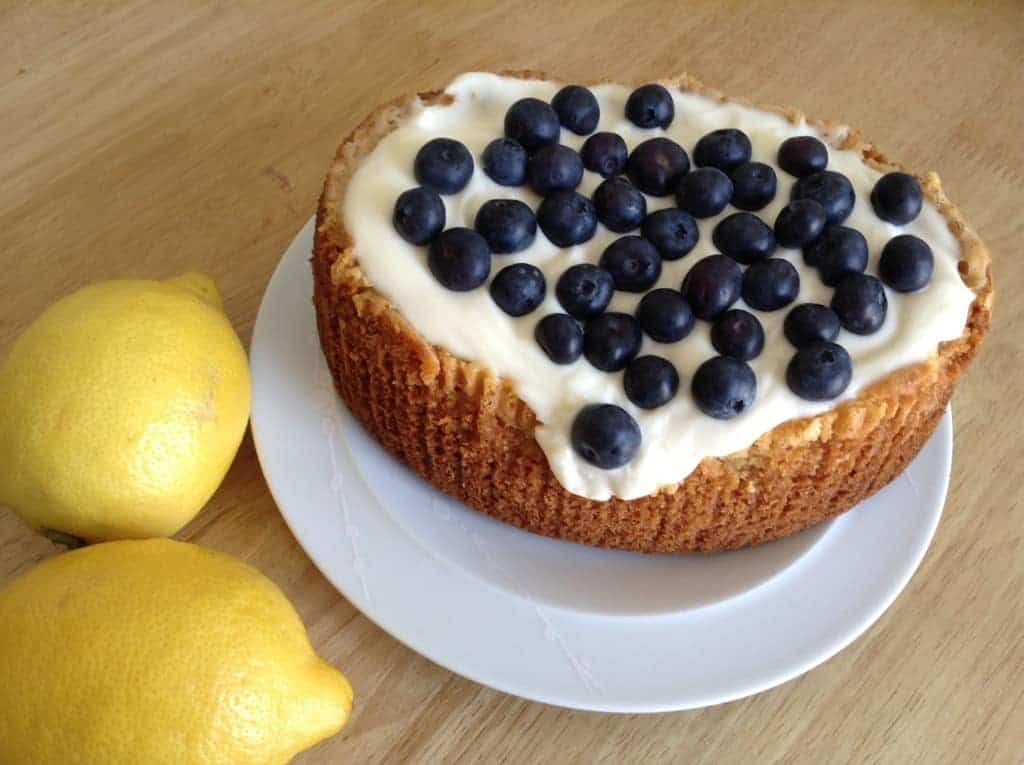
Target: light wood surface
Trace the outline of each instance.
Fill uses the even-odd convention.
[[[1024,762],[1024,460],[1020,371],[1024,366],[1024,192],[1024,6],[1012,0],[967,6],[949,2],[673,3],[245,2],[7,2],[0,11],[0,353],[47,304],[88,281],[125,276],[165,277],[192,267],[209,272],[224,292],[228,312],[246,343],[263,290],[285,246],[314,210],[323,175],[339,139],[381,100],[444,83],[466,69],[537,68],[570,80],[602,76],[631,81],[687,70],[731,94],[795,106],[858,126],[890,155],[915,169],[933,168],[992,250],[999,293],[993,332],[955,398],[955,457],[949,500],[933,546],[906,591],[868,632],[835,658],[797,680],[752,698],[701,711],[650,716],[612,716],[561,710],[503,695],[451,674],[405,648],[360,615],[321,576],[287,530],[266,488],[249,437],[218,494],[180,537],[239,555],[269,574],[296,604],[318,650],[352,677],[358,708],[347,730],[297,759],[303,763],[394,762]],[[0,509],[0,583],[58,550]]]

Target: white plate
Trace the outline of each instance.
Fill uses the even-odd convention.
[[[710,556],[651,556],[599,550],[535,536],[494,521],[442,495],[387,454],[352,418],[334,392],[316,337],[309,258],[314,225],[311,220],[287,250],[267,289],[256,321],[251,356],[254,379],[253,432],[265,477],[287,523],[319,569],[362,612],[403,643],[456,673],[518,696],[567,707],[615,712],[652,712],[696,708],[743,697],[785,682],[833,656],[877,619],[907,583],[925,553],[941,513],[951,464],[952,426],[949,414],[907,472],[875,497],[833,522],[791,538],[752,549]]]

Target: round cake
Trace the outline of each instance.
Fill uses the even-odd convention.
[[[990,324],[993,291],[988,252],[943,192],[937,174],[908,174],[845,125],[806,119],[798,110],[757,107],[710,90],[689,76],[642,85],[562,85],[532,73],[469,73],[439,91],[410,96],[379,107],[340,145],[320,199],[313,256],[314,296],[321,345],[338,391],[352,412],[387,449],[435,486],[481,512],[539,534],[602,547],[649,552],[720,551],[781,538],[838,515],[886,485],[904,469],[931,435]]]

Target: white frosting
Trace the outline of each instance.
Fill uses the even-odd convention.
[[[662,355],[677,367],[682,381],[679,392],[670,403],[649,412],[635,407],[622,391],[622,374],[599,371],[582,358],[567,367],[551,363],[532,337],[537,320],[561,309],[554,295],[554,285],[565,268],[580,262],[596,263],[605,247],[619,236],[600,225],[591,241],[566,249],[555,247],[539,230],[533,244],[521,253],[494,256],[491,275],[519,260],[533,263],[543,271],[549,288],[542,306],[524,318],[511,318],[495,306],[486,286],[465,294],[448,291],[435,280],[425,264],[425,250],[402,241],[391,224],[397,195],[414,186],[413,161],[420,146],[438,135],[456,138],[468,146],[478,166],[464,191],[444,198],[448,227],[472,226],[478,207],[491,198],[518,198],[536,209],[541,198],[526,187],[502,187],[489,179],[478,164],[485,145],[503,134],[504,113],[513,102],[528,95],[549,101],[561,85],[474,72],[458,77],[445,91],[455,98],[451,105],[419,106],[405,124],[385,137],[353,175],[344,204],[344,221],[355,243],[357,257],[369,282],[395,305],[425,339],[461,358],[477,361],[509,381],[538,417],[536,437],[561,485],[573,493],[598,500],[641,497],[686,478],[704,457],[728,455],[748,447],[761,435],[786,420],[822,413],[838,402],[805,402],[787,388],[784,372],[794,350],[783,336],[782,323],[790,307],[774,312],[755,312],[765,328],[765,351],[750,363],[757,377],[757,400],[745,413],[729,421],[714,420],[697,410],[688,388],[698,364],[717,354],[710,344],[710,323],[699,320],[688,338],[673,344],[658,344],[645,335],[640,353]],[[974,295],[958,275],[959,245],[936,208],[926,200],[918,219],[901,228],[880,220],[872,210],[868,196],[880,173],[866,166],[857,152],[829,148],[829,167],[850,179],[856,193],[856,204],[846,224],[863,232],[870,249],[869,273],[876,273],[881,248],[894,234],[911,233],[927,241],[935,256],[935,272],[927,289],[909,296],[887,289],[888,315],[882,328],[871,336],[857,336],[843,330],[837,340],[853,357],[853,380],[841,398],[852,397],[887,373],[935,354],[938,343],[961,336]],[[816,134],[815,129],[768,112],[672,90],[676,117],[666,130],[642,130],[625,119],[624,107],[631,88],[609,84],[592,87],[602,109],[598,130],[619,133],[630,149],[652,136],[667,135],[691,153],[697,139],[713,129],[735,127],[751,137],[754,159],[774,166],[779,180],[775,200],[756,214],[770,224],[789,199],[793,179],[774,162],[779,144],[791,135]],[[586,463],[570,446],[570,425],[582,405],[602,402],[615,403],[630,412],[643,432],[642,446],[633,461],[617,470],[603,470]],[[691,265],[715,251],[710,235],[716,222],[736,210],[730,206],[719,216],[699,221],[700,239],[694,250],[681,260],[664,262],[658,286],[678,288]],[[778,249],[776,255],[790,261],[801,274],[799,302],[829,304],[832,292],[804,262],[799,250]],[[633,313],[642,295],[616,292],[609,310]],[[603,178],[587,171],[578,191],[591,195]],[[673,197],[647,197],[648,212],[674,205]],[[561,142],[579,150],[586,138],[562,129]]]

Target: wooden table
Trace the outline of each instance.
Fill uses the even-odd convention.
[[[464,69],[538,68],[571,80],[603,75],[630,82],[687,69],[728,92],[847,120],[912,168],[938,168],[950,193],[992,248],[1000,294],[993,333],[956,397],[955,462],[946,513],[931,549],[907,590],[869,632],[827,664],[773,691],[703,711],[649,716],[612,716],[561,710],[512,698],[453,675],[403,647],[354,610],[321,576],[285,527],[267,490],[249,438],[210,506],[179,536],[244,557],[273,578],[296,604],[320,653],[347,671],[357,690],[357,712],[345,732],[299,758],[302,763],[437,761],[577,762],[1021,762],[1024,758],[1024,460],[1020,371],[1024,366],[1024,264],[1019,251],[1024,230],[1024,7],[1012,0],[972,7],[945,2],[870,2],[554,3],[362,2],[5,2],[0,14],[0,352],[49,302],[90,281],[125,276],[165,277],[193,267],[211,273],[224,293],[228,312],[246,343],[264,287],[287,243],[313,212],[325,169],[339,139],[381,100],[441,84]],[[0,510],[0,583],[57,550]]]

